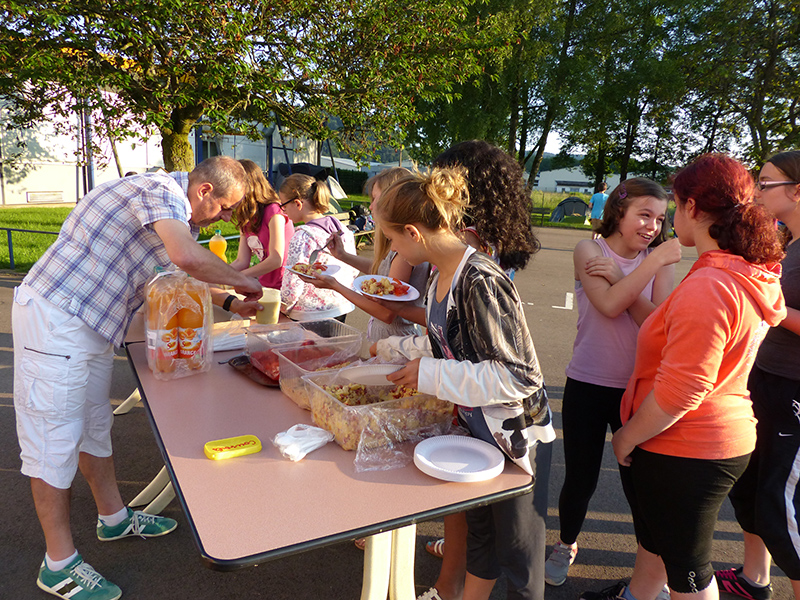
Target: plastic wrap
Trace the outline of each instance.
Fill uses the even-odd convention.
[[[213,319],[211,298],[207,284],[190,277],[181,271],[162,271],[157,272],[147,284],[145,291],[146,313],[146,337],[148,365],[158,380],[170,380],[210,370],[213,350]]]
[[[331,373],[314,373],[303,376],[308,385],[312,416],[315,423],[332,433],[337,443],[345,450],[354,450],[361,445],[365,447],[375,447],[405,440],[411,432],[435,425],[449,423],[452,419],[453,404],[404,386],[366,386],[351,383],[340,376],[341,371]],[[366,428],[369,432],[362,441],[362,434]]]
[[[283,393],[303,409],[311,411],[308,386],[302,376],[319,371],[334,371],[360,361],[359,352],[361,348],[361,340],[342,340],[335,339],[320,341],[312,345],[302,346],[295,348],[286,348],[274,351],[278,358],[280,370],[280,387]]]
[[[284,457],[296,462],[305,457],[308,453],[321,447],[330,442],[333,438],[332,434],[320,428],[304,424],[298,424],[285,431],[277,434],[273,439],[273,443]]]
[[[363,339],[363,332],[333,319],[325,319],[316,321],[283,323],[271,325],[252,325],[248,328],[246,338],[246,353],[252,365],[274,380],[280,380],[280,364],[275,350],[290,349],[305,346],[313,346],[323,342],[336,341],[341,343],[350,342],[360,350]]]
[[[414,429],[400,429],[397,424],[402,422],[402,415],[394,414],[396,409],[386,409],[377,407],[373,409],[374,417],[363,430],[356,451],[354,466],[356,472],[380,470],[388,470],[405,467],[413,462],[414,450],[417,443],[428,438],[442,435],[458,433],[463,430],[452,424],[452,418]]]

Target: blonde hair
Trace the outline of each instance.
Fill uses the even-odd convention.
[[[400,232],[406,224],[418,224],[430,230],[446,229],[454,233],[458,233],[465,210],[469,205],[469,196],[465,170],[459,166],[447,168],[435,168],[426,174],[417,172],[403,178],[384,191],[375,208],[383,224]]]
[[[263,216],[264,208],[268,204],[280,202],[278,195],[263,174],[262,170],[254,161],[246,159],[238,160],[244,168],[247,176],[248,188],[241,203],[234,212],[233,217],[240,231],[252,233],[257,233],[260,228]]]
[[[377,184],[383,193],[396,182],[405,177],[411,175],[411,171],[403,167],[392,167],[382,171],[371,177],[365,183],[365,190],[368,195],[372,196],[372,191]],[[383,234],[379,227],[375,229],[374,257],[371,269],[371,273],[377,273],[380,265],[390,251],[391,242]]]
[[[326,183],[304,174],[292,174],[284,180],[280,188],[280,193],[284,194],[288,200],[300,199],[304,202],[309,203],[315,212],[326,213],[330,210],[330,193]]]

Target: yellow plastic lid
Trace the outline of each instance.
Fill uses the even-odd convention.
[[[209,459],[216,460],[221,460],[260,452],[262,449],[261,441],[255,436],[251,435],[244,435],[235,437],[207,442],[204,446],[204,453]]]

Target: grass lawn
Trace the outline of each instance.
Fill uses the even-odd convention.
[[[16,271],[26,272],[55,240],[64,220],[74,207],[70,206],[23,206],[19,207],[0,207],[0,227],[48,232],[53,234],[40,233],[10,232]],[[568,216],[560,223],[549,223],[549,214],[568,194],[533,191],[532,198],[535,212],[532,216],[533,226],[545,227],[590,228],[583,224],[583,218]],[[234,224],[221,221],[202,231],[199,237],[200,241],[206,240],[212,236],[216,229],[220,229],[223,236],[230,237],[226,253],[229,262],[235,258],[238,250],[238,230]],[[8,232],[0,228],[0,269],[10,269]],[[369,197],[361,195],[352,195],[340,202],[343,210],[350,210],[356,203],[369,205]]]

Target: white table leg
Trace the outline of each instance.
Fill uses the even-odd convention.
[[[160,514],[167,505],[175,498],[175,494],[173,485],[170,481],[163,490],[143,511],[144,513],[156,515]]]
[[[416,596],[415,587],[414,569],[416,534],[416,525],[412,524],[392,531],[392,550],[389,587],[389,600],[415,600]]]
[[[367,537],[364,558],[364,572],[363,576],[361,600],[386,600],[389,587],[393,541],[393,531],[389,531]]]
[[[138,494],[129,504],[129,506],[134,507],[145,505],[150,503],[160,494],[165,490],[165,488],[170,482],[169,476],[165,467],[162,468],[147,487]]]
[[[128,398],[119,405],[113,412],[114,415],[120,415],[125,414],[130,411],[133,406],[141,400],[141,396],[138,387],[130,394]]]

